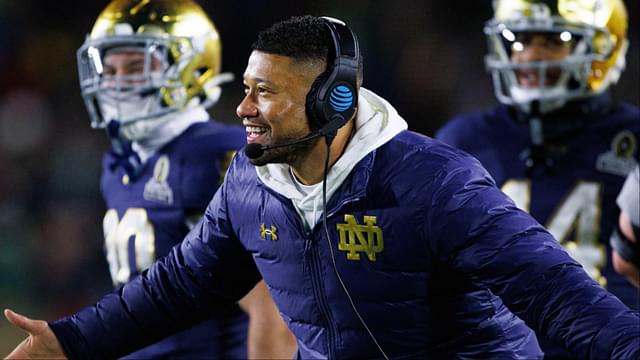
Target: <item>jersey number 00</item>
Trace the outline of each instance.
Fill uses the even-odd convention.
[[[155,238],[153,225],[149,222],[146,209],[141,208],[128,208],[120,220],[116,209],[108,209],[103,220],[103,228],[105,239],[105,249],[109,266],[110,272],[114,285],[118,285],[123,284],[129,281],[132,274],[132,270],[137,274],[150,266],[155,260]]]

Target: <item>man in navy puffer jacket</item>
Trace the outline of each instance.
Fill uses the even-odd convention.
[[[579,357],[587,359],[628,359],[640,357],[640,317],[595,283],[544,228],[506,197],[475,158],[429,138],[406,130],[407,125],[388,102],[360,86],[361,60],[347,53],[359,52],[354,38],[350,44],[348,27],[329,19],[306,16],[281,22],[259,35],[244,75],[245,97],[236,110],[247,130],[248,150],[235,158],[223,183],[209,205],[202,221],[170,254],[120,290],[72,316],[48,324],[5,311],[10,321],[31,334],[9,357],[66,356],[73,358],[113,358],[209,317],[218,305],[235,302],[263,278],[285,321],[298,339],[298,358],[374,358],[417,359],[450,357],[471,358],[527,358],[540,356],[537,344],[520,320],[499,306],[491,307],[494,294],[533,329],[549,335]],[[315,94],[326,94],[339,98],[325,102],[337,112],[351,112],[335,135],[317,111]],[[455,323],[456,312],[472,311],[477,317],[466,324]],[[341,107],[352,95],[357,101],[357,109]],[[310,135],[329,134],[330,142],[323,136],[297,142]],[[337,78],[336,86],[323,86]]]

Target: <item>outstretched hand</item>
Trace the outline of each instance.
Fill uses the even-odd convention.
[[[40,320],[35,320],[31,319],[5,308],[4,315],[11,324],[27,332],[30,335],[16,347],[5,359],[35,359],[41,358],[53,359],[51,358],[60,359],[65,358],[65,355],[56,337],[48,325],[46,321]]]

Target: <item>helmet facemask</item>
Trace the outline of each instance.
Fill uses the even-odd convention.
[[[199,105],[200,101],[197,97],[192,101],[188,102],[187,86],[180,77],[181,72],[192,60],[195,53],[190,50],[190,39],[171,39],[140,35],[128,36],[115,36],[86,42],[78,52],[78,58],[81,92],[90,115],[92,128],[105,128],[108,121],[118,121],[124,137],[132,141],[144,138],[151,130],[168,120],[166,115],[189,106]],[[118,74],[114,72],[115,66],[111,60],[118,57],[123,58],[125,72]],[[179,59],[174,59],[171,55],[171,46],[180,46],[182,52]]]
[[[570,25],[560,18],[551,18],[547,24],[528,18],[519,21],[510,23],[490,21],[484,29],[489,43],[489,54],[485,59],[486,67],[491,71],[497,98],[503,103],[516,106],[528,113],[532,101],[539,101],[540,111],[544,113],[562,107],[567,101],[592,95],[588,82],[593,61],[605,61],[605,55],[597,53],[591,47],[594,37],[598,36],[605,39],[608,47],[612,48],[610,37],[606,30],[586,27],[578,28]],[[550,51],[565,53],[564,57],[544,59],[543,56],[527,61],[518,59],[520,52],[533,51],[527,48],[532,46],[550,47]],[[543,45],[528,44],[531,37],[536,37]]]
[[[592,5],[576,0],[561,0],[554,3],[556,8],[546,1],[498,0],[494,2],[495,17],[486,23],[484,30],[488,43],[488,54],[485,58],[485,63],[492,76],[496,96],[500,102],[517,107],[526,113],[530,113],[534,100],[541,114],[563,107],[568,101],[600,94],[617,81],[624,66],[624,56],[626,52],[626,13],[623,5],[617,0],[608,8],[598,4]]]

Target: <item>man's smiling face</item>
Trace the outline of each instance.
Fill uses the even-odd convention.
[[[265,53],[258,51],[253,51],[250,57],[244,75],[245,97],[237,108],[237,115],[243,119],[243,124],[247,131],[247,142],[265,145],[280,144],[299,139],[311,133],[305,111],[306,97],[313,82],[323,70],[323,64],[303,61],[297,61],[290,57]],[[269,163],[286,163],[291,164],[304,155],[317,143],[319,139],[303,143],[265,151],[259,158],[250,160],[255,165],[260,166]]]

